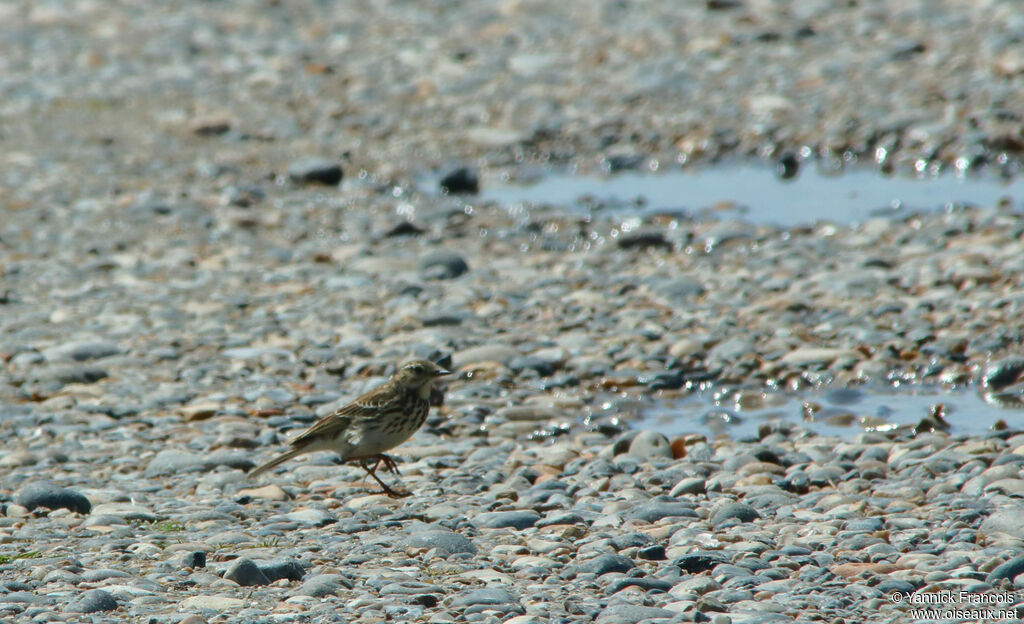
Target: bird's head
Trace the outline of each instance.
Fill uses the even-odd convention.
[[[393,379],[398,383],[414,389],[431,388],[431,383],[439,377],[450,374],[450,371],[446,370],[433,362],[426,360],[412,360],[402,364],[394,375]]]

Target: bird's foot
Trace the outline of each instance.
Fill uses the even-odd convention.
[[[383,454],[358,459],[360,464],[375,481],[381,486],[383,493],[392,498],[401,498],[409,496],[411,493],[407,491],[401,491],[393,489],[380,479],[376,473],[377,466],[382,462],[388,470],[398,474],[397,467],[393,459],[388,456]],[[368,464],[370,459],[377,459],[372,467]]]
[[[410,496],[411,492],[404,490],[396,490],[386,485],[381,482],[382,488],[382,493],[392,498],[404,498]]]

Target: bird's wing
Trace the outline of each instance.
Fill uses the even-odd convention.
[[[315,441],[335,438],[345,431],[351,428],[353,424],[367,420],[372,420],[382,413],[392,410],[401,402],[402,398],[390,388],[390,383],[371,391],[361,396],[330,414],[322,418],[301,434],[289,442],[292,447],[301,448]]]

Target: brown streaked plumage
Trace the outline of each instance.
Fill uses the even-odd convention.
[[[346,462],[358,462],[389,496],[404,496],[385,484],[375,473],[381,463],[390,471],[398,475],[397,465],[385,452],[404,442],[420,428],[428,415],[430,392],[437,378],[450,373],[433,362],[422,360],[412,360],[401,365],[396,373],[383,385],[362,395],[333,413],[324,417],[290,442],[291,449],[251,471],[248,475],[251,479],[301,454],[325,450],[335,451]]]

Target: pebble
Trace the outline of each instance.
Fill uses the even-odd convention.
[[[1024,572],[1024,556],[1018,556],[994,568],[988,575],[985,580],[988,583],[993,584],[1003,579],[1007,579],[1012,582],[1017,576]]]
[[[225,596],[207,595],[196,595],[184,599],[181,603],[181,609],[189,609],[208,610],[217,612],[230,611],[235,611],[244,606],[246,601],[242,599]]]
[[[721,505],[715,510],[710,518],[711,523],[716,526],[720,526],[725,524],[730,521],[736,521],[744,523],[752,522],[762,516],[755,509],[748,505],[740,503],[726,503]]]
[[[508,511],[481,513],[474,516],[471,521],[476,527],[481,528],[493,529],[502,528],[511,528],[521,530],[534,526],[540,520],[540,514],[534,511],[528,510],[520,510],[516,511]]]
[[[451,194],[475,194],[479,193],[480,187],[479,176],[477,172],[467,167],[460,167],[450,172],[442,177],[439,185],[442,191]]]
[[[696,574],[714,569],[717,566],[727,561],[727,558],[720,552],[692,552],[676,559],[673,564],[685,572]]]
[[[599,576],[614,572],[627,572],[635,567],[635,564],[627,557],[619,555],[608,554],[604,554],[580,564],[577,568],[578,572],[592,574]]]
[[[673,459],[673,454],[670,442],[664,435],[653,431],[641,431],[634,437],[630,443],[628,453],[641,459],[648,459],[658,457]]]
[[[224,578],[236,582],[239,586],[269,585],[272,581],[257,564],[250,559],[246,558],[239,558],[234,561],[225,572]]]
[[[456,252],[448,250],[437,250],[423,256],[419,261],[417,266],[419,275],[423,280],[450,280],[461,276],[469,270],[469,266],[464,258]]]
[[[692,477],[682,479],[671,489],[669,494],[672,498],[687,494],[697,495],[706,493],[706,484],[704,479],[696,477]]]
[[[319,574],[306,577],[300,587],[295,591],[293,595],[300,596],[307,596],[315,598],[324,598],[337,595],[344,588],[352,589],[352,583],[339,574]]]
[[[237,491],[237,496],[262,499],[279,502],[289,500],[292,498],[283,488],[275,484],[268,485],[256,488],[244,488]]]
[[[122,349],[115,342],[102,340],[79,341],[67,342],[55,347],[43,350],[42,354],[45,359],[52,362],[67,361],[74,361],[79,362],[105,358],[123,353]]]
[[[627,517],[641,520],[651,523],[657,522],[665,518],[676,517],[685,517],[696,518],[699,516],[692,507],[684,503],[680,503],[661,501],[654,501],[635,506],[626,513]]]
[[[112,611],[118,609],[118,603],[116,599],[104,590],[100,589],[92,589],[85,592],[67,606],[67,611],[73,613],[82,613],[87,614],[108,611]]]
[[[17,503],[30,511],[40,507],[51,509],[66,509],[82,514],[87,514],[92,510],[92,505],[88,499],[79,492],[69,489],[61,488],[51,483],[33,483],[22,489],[17,496]]]
[[[484,588],[470,591],[455,597],[451,602],[451,606],[460,609],[465,615],[485,611],[497,611],[504,614],[511,613],[517,613],[521,614],[525,612],[518,599],[512,592],[502,588]]]
[[[611,605],[602,611],[595,621],[600,624],[632,624],[638,622],[652,622],[667,621],[676,616],[675,612],[664,608],[627,604]]]
[[[999,509],[993,512],[980,523],[979,531],[986,534],[995,534],[999,533],[1021,538],[1024,538],[1024,506],[1015,504],[1005,508]]]
[[[301,581],[305,575],[305,571],[302,565],[295,561],[275,561],[260,565],[259,569],[270,583],[283,579],[294,581]]]
[[[199,454],[186,451],[167,449],[159,452],[149,463],[146,469],[146,477],[153,477],[161,475],[170,475],[203,470],[207,465],[205,459]]]
[[[302,184],[318,184],[330,186],[336,186],[341,182],[343,175],[342,167],[339,163],[329,160],[313,157],[306,157],[293,162],[288,166],[287,173],[288,177],[294,182]]]
[[[434,549],[442,556],[448,556],[456,554],[468,554],[472,555],[477,553],[477,549],[471,540],[463,535],[451,531],[437,530],[424,530],[413,533],[406,541],[408,546],[421,548]]]

